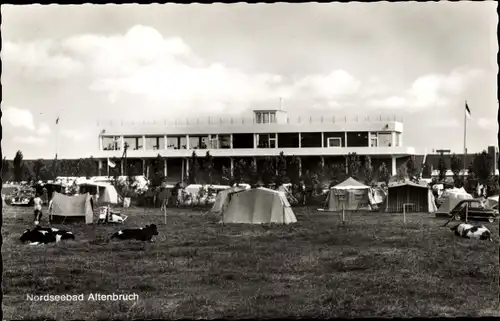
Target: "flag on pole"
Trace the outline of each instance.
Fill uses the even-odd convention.
[[[59,116],[56,120],[56,126],[59,122]]]
[[[466,101],[465,105],[465,109],[466,115],[468,119],[471,119],[471,113],[467,103]]]
[[[107,160],[108,164],[109,167],[114,168],[116,167],[116,165],[113,161],[108,158]]]

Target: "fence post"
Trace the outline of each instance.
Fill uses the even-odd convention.
[[[343,203],[342,205],[342,222],[344,225],[345,221],[345,208]]]

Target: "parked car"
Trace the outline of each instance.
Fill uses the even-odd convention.
[[[25,190],[20,190],[15,193],[11,199],[10,204],[16,206],[29,206],[33,205],[33,201],[35,196],[34,190],[30,189],[23,189]]]
[[[467,220],[487,220],[492,223],[494,222],[498,215],[498,209],[493,209],[485,207],[483,202],[481,200],[473,199],[461,200],[449,213],[450,217],[451,218],[462,221],[465,220],[467,213]]]

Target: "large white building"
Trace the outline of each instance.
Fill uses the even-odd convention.
[[[258,161],[265,156],[276,156],[283,152],[288,156],[297,155],[304,166],[308,163],[319,161],[323,163],[342,158],[349,153],[371,156],[373,162],[384,161],[395,175],[398,164],[415,153],[414,149],[403,144],[403,122],[381,118],[371,119],[358,117],[353,119],[320,116],[296,118],[289,117],[286,111],[275,109],[273,110],[253,110],[253,118],[236,118],[223,120],[218,118],[211,118],[200,120],[149,125],[110,126],[102,130],[99,136],[99,151],[94,157],[98,159],[100,172],[105,173],[106,160],[112,158],[121,159],[125,146],[127,146],[127,163],[138,162],[146,174],[148,160],[156,158],[158,154],[164,158],[166,175],[171,176],[181,172],[181,176],[189,170],[189,164],[186,160],[191,157],[194,150],[201,158],[209,151],[214,159],[233,169],[234,160],[245,158],[253,158]],[[123,173],[123,163],[118,165]]]

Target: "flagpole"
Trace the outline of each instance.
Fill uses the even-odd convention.
[[[54,181],[57,177],[57,163],[58,159],[59,141],[59,117],[60,119],[59,115],[56,120],[55,126],[56,136],[55,152],[55,156],[53,168],[53,171]]]
[[[465,101],[464,116],[464,157],[463,164],[464,174],[465,176],[465,171],[467,166],[466,164],[467,150],[466,145],[467,139],[466,141],[467,125],[467,101]]]

